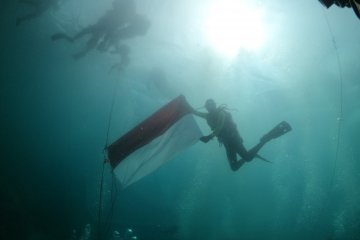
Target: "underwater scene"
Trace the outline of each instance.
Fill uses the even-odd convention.
[[[43,240],[194,240],[278,240],[287,239],[360,240],[360,0],[354,0],[100,0],[0,0],[0,114],[0,239]]]

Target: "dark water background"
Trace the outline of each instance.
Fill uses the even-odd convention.
[[[118,57],[92,52],[85,58],[75,62],[70,55],[83,46],[84,41],[74,44],[51,42],[49,37],[55,32],[65,30],[72,33],[78,29],[96,21],[111,5],[111,1],[66,0],[58,10],[52,10],[38,18],[16,28],[14,20],[28,8],[15,2],[2,0],[0,7],[0,57],[0,108],[1,114],[0,159],[0,239],[69,239],[74,228],[80,235],[87,223],[91,224],[95,240],[97,228],[100,179],[111,101],[116,100],[111,120],[109,142],[114,140],[166,102],[181,93],[196,107],[201,106],[207,98],[211,97],[236,109],[232,113],[247,147],[255,144],[260,136],[278,122],[285,119],[292,124],[294,131],[271,143],[260,152],[275,164],[254,161],[235,173],[231,172],[226,161],[224,150],[214,141],[206,145],[200,143],[182,153],[167,165],[122,192],[112,191],[117,200],[111,201],[111,189],[115,189],[109,166],[105,168],[103,219],[110,227],[102,227],[102,232],[132,228],[139,239],[327,239],[359,239],[360,233],[360,165],[359,161],[360,121],[359,101],[360,91],[360,22],[350,9],[331,9],[325,12],[317,1],[256,1],[267,13],[267,23],[272,28],[265,49],[257,54],[243,50],[230,62],[218,56],[199,37],[199,14],[209,1],[137,1],[138,11],[147,15],[152,22],[151,28],[146,36],[127,41],[131,48],[131,63],[124,72],[109,71],[111,66],[119,61]],[[340,136],[338,132],[341,102],[341,86],[343,103]],[[203,122],[198,121],[204,132],[209,131]],[[329,18],[331,33],[325,18]],[[337,53],[340,58],[340,69],[337,60]],[[109,212],[113,213],[112,218],[107,218]]]

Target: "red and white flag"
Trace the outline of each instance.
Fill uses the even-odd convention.
[[[201,131],[195,121],[194,117],[190,114],[191,110],[184,96],[181,95],[170,102],[121,137],[107,148],[108,159],[116,176],[119,180],[123,189],[159,168],[159,167],[173,158],[180,151],[196,143],[202,135]]]

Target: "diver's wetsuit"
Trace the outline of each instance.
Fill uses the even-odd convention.
[[[245,148],[243,144],[243,140],[237,130],[236,124],[233,122],[231,114],[222,107],[218,107],[215,111],[208,113],[206,119],[209,126],[214,131],[218,124],[221,114],[225,114],[224,124],[220,131],[217,135],[219,142],[223,144],[226,150],[227,157],[231,168],[234,171],[238,170],[242,166],[245,161],[251,161],[255,156],[256,158],[257,153],[260,149],[266,142],[261,142],[255,146],[255,147],[248,151]],[[237,154],[243,159],[237,160]]]

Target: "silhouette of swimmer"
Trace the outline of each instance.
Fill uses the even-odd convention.
[[[143,17],[135,13],[135,2],[131,0],[120,1],[122,0],[114,0],[112,9],[110,10],[93,25],[85,28],[72,37],[64,33],[56,33],[50,38],[54,41],[62,39],[73,42],[87,35],[91,35],[84,49],[73,55],[74,59],[78,59],[85,56],[90,51],[96,48],[102,52],[109,50],[112,47],[120,53],[123,51],[123,47],[119,47],[118,42],[121,39],[134,37],[145,33],[143,29],[144,24],[139,24],[139,17],[142,23],[146,22],[150,27],[150,22]]]
[[[191,109],[193,114],[205,119],[212,130],[212,133],[206,136],[201,137],[200,140],[205,143],[211,140],[212,138],[217,137],[220,143],[224,145],[230,166],[233,171],[237,171],[244,163],[252,161],[255,157],[263,160],[268,161],[259,155],[258,153],[263,146],[271,140],[281,136],[292,130],[291,126],[287,122],[283,121],[276,126],[261,138],[259,143],[249,150],[246,149],[243,144],[243,140],[239,133],[230,113],[227,111],[225,106],[221,106],[217,107],[215,101],[212,99],[208,99],[205,104],[205,106],[207,113],[200,112],[192,108]],[[241,159],[236,159],[238,154]]]
[[[114,30],[114,31],[110,32],[106,35],[104,37],[100,43],[99,44],[97,48],[100,51],[107,51],[112,48],[113,48],[113,53],[114,51],[118,51],[120,42],[121,40],[125,40],[127,39],[145,35],[150,27],[151,24],[149,20],[144,16],[138,14],[134,14],[129,20],[129,22],[124,26]]]
[[[31,12],[23,16],[17,18],[16,21],[16,25],[18,26],[23,23],[30,20],[35,18],[41,15],[51,8],[53,7],[56,8],[58,7],[58,2],[61,0],[19,0],[19,2],[27,5],[32,7],[34,9]]]

